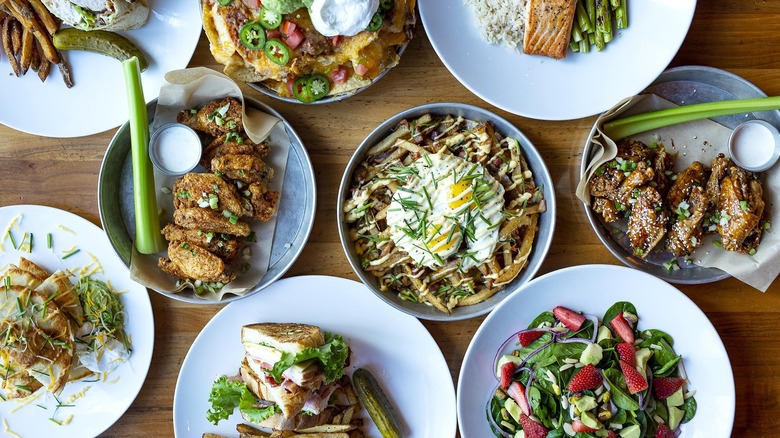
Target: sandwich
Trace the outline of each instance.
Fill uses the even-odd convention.
[[[348,362],[349,349],[341,335],[324,332],[317,326],[293,323],[260,323],[243,326],[241,330],[241,338],[245,353],[242,359],[238,375],[233,377],[221,376],[214,383],[209,399],[212,405],[206,417],[214,424],[229,417],[237,407],[244,420],[271,430],[302,430],[326,424],[349,422],[356,408],[356,401],[349,380],[345,375],[344,369]]]
[[[149,10],[145,0],[42,0],[47,9],[68,25],[87,31],[96,30],[116,31],[134,29],[142,26],[148,20]]]

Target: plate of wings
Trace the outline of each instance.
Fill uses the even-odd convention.
[[[622,262],[673,283],[694,284],[714,282],[731,276],[723,270],[698,264],[694,251],[730,251],[751,256],[756,254],[762,235],[769,225],[766,176],[741,169],[722,153],[712,158],[699,157],[696,149],[682,151],[674,145],[665,145],[625,139],[618,142],[618,156],[593,175],[589,182],[591,205],[585,205],[586,215],[602,243]],[[686,66],[666,70],[644,93],[655,95],[679,105],[766,96],[762,91],[742,78],[727,72],[709,67]],[[731,129],[748,119],[763,119],[778,126],[780,115],[775,111],[718,117],[711,120]],[[595,125],[586,144],[583,156],[583,172],[595,151],[591,139],[595,132]],[[693,161],[688,167],[676,166],[676,161]]]

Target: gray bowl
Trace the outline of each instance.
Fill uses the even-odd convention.
[[[421,319],[441,321],[457,321],[476,317],[487,313],[511,293],[534,277],[547,254],[552,241],[556,219],[556,203],[553,183],[548,170],[541,156],[528,138],[517,128],[506,120],[487,110],[467,104],[442,102],[423,105],[409,109],[392,116],[372,131],[360,144],[350,160],[340,183],[337,205],[337,216],[339,220],[339,235],[342,246],[353,270],[366,286],[382,300],[399,310]],[[367,151],[382,139],[386,137],[401,120],[419,117],[427,113],[442,115],[449,114],[479,121],[491,121],[499,133],[517,139],[521,145],[523,154],[534,175],[537,185],[541,186],[546,200],[547,211],[540,216],[539,228],[528,264],[514,280],[502,290],[483,302],[474,305],[455,308],[450,316],[431,306],[402,300],[395,293],[379,291],[377,279],[373,275],[363,270],[353,243],[349,236],[349,226],[344,219],[343,204],[349,193],[353,173],[364,159]]]
[[[223,304],[244,298],[260,291],[282,276],[292,265],[300,254],[312,230],[316,205],[316,187],[312,165],[307,152],[294,129],[277,111],[259,100],[245,96],[245,102],[282,120],[291,142],[282,192],[277,214],[277,220],[268,270],[259,283],[242,296],[228,294],[220,301],[206,300],[195,295],[190,288],[178,293],[158,292],[167,297],[186,302],[201,304]],[[116,253],[126,266],[130,265],[135,225],[132,189],[132,167],[130,153],[130,135],[129,126],[126,122],[119,129],[109,144],[101,166],[98,184],[98,199],[100,216],[104,231]],[[156,98],[146,106],[151,124],[157,104]]]
[[[653,93],[678,105],[737,99],[754,98],[767,96],[760,89],[743,78],[726,71],[710,67],[696,66],[682,66],[669,69],[662,73],[643,93]],[[583,204],[589,222],[600,240],[615,257],[626,265],[651,274],[671,283],[684,284],[699,284],[715,282],[731,276],[720,269],[686,264],[679,257],[680,270],[668,270],[662,265],[675,257],[669,251],[652,251],[645,260],[634,255],[624,231],[626,225],[605,224],[592,210],[589,205]],[[780,126],[780,111],[766,111],[762,112],[715,117],[711,119],[731,129],[747,120],[765,120],[776,126]],[[580,172],[582,177],[595,150],[591,141],[596,129],[594,124],[585,143]]]

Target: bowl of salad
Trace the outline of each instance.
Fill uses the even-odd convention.
[[[533,280],[505,299],[486,319],[476,333],[466,353],[458,387],[458,416],[461,435],[509,437],[557,437],[707,437],[730,436],[734,418],[735,398],[733,373],[722,341],[704,313],[680,291],[648,274],[622,267],[599,265],[586,265],[556,271]]]

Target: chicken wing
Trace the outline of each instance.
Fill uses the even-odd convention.
[[[717,229],[722,238],[723,247],[727,250],[748,253],[756,249],[759,243],[761,234],[760,222],[763,216],[765,204],[762,198],[762,184],[755,174],[750,173],[735,166],[730,166],[727,171],[727,175],[720,182],[720,196],[718,202],[719,220]]]
[[[252,207],[248,199],[241,197],[234,186],[215,174],[205,173],[188,173],[177,180],[173,187],[174,199],[174,205],[175,209],[200,207],[210,208],[219,212],[226,210],[236,216],[252,216]],[[210,203],[210,198],[216,199],[216,203]]]
[[[173,224],[168,224],[161,230],[167,241],[177,241],[184,242],[201,247],[227,261],[231,260],[237,255],[240,245],[237,239],[225,235],[221,235],[211,232],[204,232],[200,230],[187,229]]]
[[[678,174],[676,179],[672,185],[666,197],[668,208],[673,211],[677,209],[680,203],[690,197],[694,187],[703,185],[706,179],[706,175],[704,165],[698,161],[694,161],[688,168]]]
[[[253,210],[253,217],[254,217],[263,221],[268,221],[276,211],[278,204],[279,196],[279,192],[269,190],[267,185],[262,181],[249,185],[248,189],[250,193],[250,200]]]
[[[722,154],[719,154],[712,162],[710,171],[710,175],[707,181],[705,189],[711,204],[710,204],[712,208],[716,208],[719,202],[720,192],[720,185],[721,181],[726,175],[729,167],[733,166],[733,162]]]
[[[183,280],[198,280],[211,283],[219,282],[224,283],[228,283],[235,278],[235,274],[228,269],[223,260],[205,249],[195,245],[191,245],[186,242],[176,241],[170,241],[168,248],[168,258],[159,258],[158,265],[162,270]]]
[[[242,129],[242,117],[243,111],[240,101],[234,98],[226,98],[221,100],[216,100],[211,102],[198,111],[188,110],[181,111],[177,117],[177,121],[186,125],[197,131],[204,132],[214,136],[219,136],[238,129]]]
[[[666,211],[663,207],[662,199],[659,193],[653,187],[645,186],[637,190],[631,213],[629,217],[628,226],[628,236],[632,247],[636,255],[643,258],[647,256],[650,252],[661,240],[666,232],[666,225],[668,216]]]
[[[265,180],[273,177],[274,172],[272,168],[266,165],[262,159],[254,155],[242,154],[228,154],[216,157],[211,160],[211,168],[213,171],[223,173],[226,177],[249,184]]]
[[[673,225],[667,236],[667,249],[677,256],[683,256],[688,255],[701,245],[704,232],[702,222],[706,215],[708,207],[709,201],[704,189],[701,185],[693,185],[686,200],[680,201],[677,208],[679,212],[677,220]]]
[[[223,155],[229,155],[242,154],[253,155],[259,158],[265,157],[269,151],[269,147],[267,143],[262,143],[258,144],[251,141],[248,137],[239,134],[231,135],[226,134],[216,138],[204,149],[200,163],[210,171],[212,159]]]
[[[230,219],[220,212],[205,208],[194,207],[196,208],[179,208],[174,211],[174,220],[175,224],[187,229],[203,231],[205,233],[213,232],[245,237],[249,235],[251,230],[248,224],[239,220],[232,223]]]

